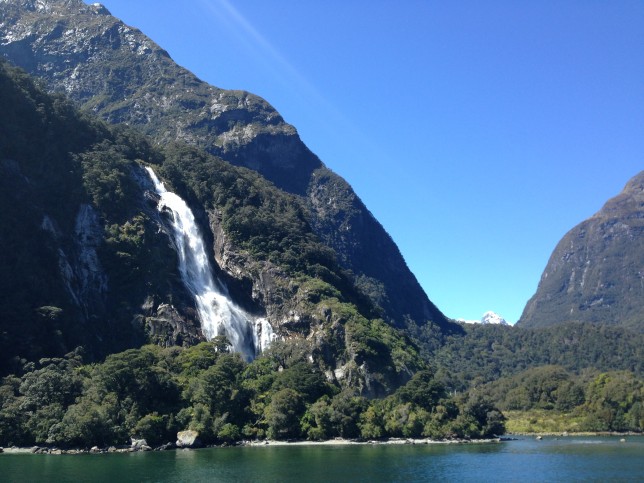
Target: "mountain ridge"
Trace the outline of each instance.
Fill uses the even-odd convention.
[[[411,322],[421,326],[429,322],[447,328],[449,321],[429,299],[408,267],[394,242],[346,182],[326,167],[300,140],[295,128],[287,123],[265,100],[243,91],[223,90],[204,83],[191,73],[175,64],[166,52],[140,32],[108,14],[107,10],[75,0],[28,1],[5,0],[0,29],[0,54],[44,80],[50,90],[64,92],[84,109],[92,111],[109,122],[131,124],[152,137],[156,143],[183,141],[201,148],[234,164],[253,169],[285,191],[302,197],[308,205],[308,221],[324,242],[338,253],[340,263],[355,274],[356,280],[377,305],[381,306],[388,321],[401,328]]]

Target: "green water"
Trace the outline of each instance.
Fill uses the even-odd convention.
[[[564,481],[644,481],[644,437],[628,437],[624,444],[616,438],[582,437],[546,438],[540,442],[531,438],[501,443],[469,445],[374,445],[322,446],[268,446],[99,455],[56,455],[0,454],[0,481],[15,482],[127,482],[131,481],[154,482],[289,482],[356,481],[360,482],[421,481],[517,481],[525,482]]]

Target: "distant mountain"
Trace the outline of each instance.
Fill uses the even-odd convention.
[[[125,123],[152,137],[158,145],[179,141],[201,148],[231,163],[255,170],[282,190],[298,196],[304,204],[306,221],[322,241],[335,252],[342,267],[351,271],[353,281],[382,311],[383,318],[396,327],[434,325],[441,329],[449,326],[449,322],[429,299],[407,266],[395,243],[354,192],[347,182],[327,168],[301,141],[295,128],[287,123],[266,101],[248,92],[225,90],[208,85],[174,62],[167,53],[138,30],[123,24],[99,4],[86,5],[80,0],[2,0],[0,12],[0,54],[33,75],[41,78],[50,91],[61,92],[73,99],[83,110],[94,113],[111,123]],[[224,264],[221,268],[234,276],[234,272]]]
[[[509,325],[505,319],[499,315],[491,311],[487,311],[482,317],[481,322],[482,324],[505,325]]]
[[[529,300],[517,325],[524,327],[543,327],[574,321],[620,326],[644,333],[644,170],[630,180],[620,194],[608,201],[598,213],[578,225],[566,234],[556,247],[544,271],[535,295]]]
[[[480,324],[487,325],[485,324],[498,325],[509,325],[505,319],[499,315],[492,311],[485,312],[480,320],[472,320],[458,319],[458,322],[466,323],[471,324]]]

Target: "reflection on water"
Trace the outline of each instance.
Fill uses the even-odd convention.
[[[110,482],[116,481],[177,482],[295,482],[350,481],[354,482],[409,481],[642,481],[644,477],[644,437],[629,436],[624,444],[617,438],[545,438],[539,442],[533,438],[489,444],[298,446],[267,446],[99,455],[56,456],[23,454],[17,455],[0,454],[0,465],[3,481]]]

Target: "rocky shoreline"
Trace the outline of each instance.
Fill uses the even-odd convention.
[[[244,440],[235,444],[211,445],[203,446],[198,444],[184,445],[170,442],[154,448],[148,445],[144,439],[133,439],[131,445],[102,447],[94,446],[90,448],[74,448],[66,449],[44,446],[0,448],[0,454],[45,454],[49,455],[82,454],[103,454],[196,449],[223,447],[310,446],[365,445],[411,445],[444,444],[488,444],[516,440],[520,437],[533,437],[539,439],[550,437],[609,436],[619,437],[632,436],[644,436],[642,433],[630,432],[573,432],[551,432],[531,433],[523,432],[507,434],[501,437],[482,439],[455,439],[443,440],[403,438],[392,438],[384,440],[357,440],[338,438],[320,441],[301,440],[295,441],[263,440]]]
[[[187,446],[180,446],[174,443],[169,443],[153,448],[147,445],[144,440],[134,440],[130,446],[113,446],[101,448],[97,446],[90,448],[77,448],[65,449],[44,446],[0,448],[0,453],[7,454],[35,454],[58,455],[93,454],[105,454],[176,450],[188,450],[193,449],[236,446],[241,447],[290,446],[318,446],[341,445],[414,445],[437,444],[482,444],[497,443],[508,439],[504,438],[474,439],[457,439],[443,440],[392,438],[385,440],[353,440],[338,438],[324,441],[310,441],[246,440],[233,445]]]
[[[297,445],[304,446],[327,445],[413,445],[436,444],[473,444],[496,443],[503,441],[505,438],[471,439],[457,439],[443,440],[400,438],[392,438],[384,440],[353,440],[337,438],[332,440],[314,441],[305,440],[301,441],[278,441],[272,440],[250,441],[245,441],[240,445],[247,446],[290,446]]]

